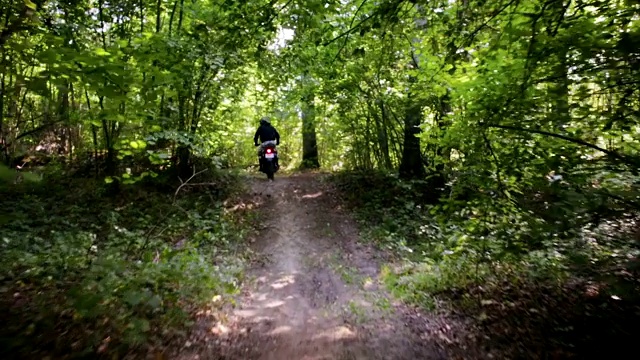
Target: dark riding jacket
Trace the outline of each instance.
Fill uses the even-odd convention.
[[[279,146],[280,135],[274,127],[269,124],[261,124],[257,130],[254,136],[254,143],[258,146],[258,139],[260,139],[260,143],[267,141],[271,141],[275,140]]]

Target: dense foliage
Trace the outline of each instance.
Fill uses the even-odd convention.
[[[107,196],[109,188],[91,181],[45,178],[46,185],[28,183],[0,191],[0,205],[13,211],[0,217],[2,283],[1,287],[4,325],[1,336],[4,355],[21,358],[35,358],[49,354],[85,353],[120,354],[136,349],[148,349],[147,344],[157,344],[182,336],[194,313],[208,307],[221,305],[222,301],[237,290],[242,277],[243,250],[237,246],[250,229],[243,219],[225,210],[223,201],[229,194],[220,191],[225,188],[234,189],[229,183],[237,180],[228,176],[199,176],[192,185],[221,184],[202,192],[187,184],[176,193],[167,193],[162,183],[147,181],[123,192],[116,200]]]
[[[0,0],[0,180],[3,187],[1,229],[5,294],[21,293],[15,286],[48,290],[52,298],[59,292],[67,305],[64,310],[48,309],[58,316],[91,318],[95,327],[114,306],[124,314],[108,324],[122,332],[133,327],[143,334],[152,326],[141,313],[152,313],[168,302],[179,302],[185,294],[203,294],[222,283],[220,271],[184,273],[183,266],[211,270],[201,250],[183,250],[154,262],[151,244],[153,229],[177,185],[199,170],[252,166],[256,161],[251,139],[260,116],[269,115],[283,138],[280,150],[283,165],[360,171],[335,179],[342,188],[363,196],[354,199],[369,233],[411,261],[411,265],[389,272],[388,283],[415,302],[434,305],[433,293],[454,289],[462,291],[483,282],[528,281],[559,283],[572,276],[601,279],[607,274],[608,296],[637,300],[638,286],[634,269],[638,253],[636,217],[640,201],[638,192],[640,89],[640,3],[632,0],[436,0],[307,0]],[[208,209],[196,201],[168,223],[178,228],[202,229],[225,237],[219,207]],[[168,187],[141,203],[125,207],[116,201],[146,183]],[[148,288],[168,277],[176,283],[203,283],[204,288]],[[88,184],[81,193],[68,194],[60,177]],[[153,252],[168,251],[170,240],[158,235]],[[111,205],[94,210],[77,202]],[[93,296],[79,296],[80,289],[92,289]],[[185,230],[186,238],[200,234]]]

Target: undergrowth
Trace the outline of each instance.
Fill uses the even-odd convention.
[[[383,267],[381,276],[384,283],[396,297],[428,309],[452,310],[470,315],[484,331],[491,331],[494,343],[509,339],[518,344],[519,350],[508,344],[512,355],[549,353],[550,348],[572,349],[579,344],[584,355],[595,349],[586,339],[598,338],[620,344],[633,333],[628,321],[614,323],[607,318],[637,318],[639,312],[640,287],[637,258],[640,253],[631,238],[633,231],[634,217],[603,219],[598,223],[581,225],[554,214],[575,212],[574,218],[586,217],[589,212],[579,213],[568,203],[559,201],[548,205],[556,210],[543,216],[508,198],[489,193],[451,194],[435,205],[424,202],[425,183],[418,181],[404,181],[395,176],[378,172],[352,172],[333,175],[332,181],[340,190],[361,224],[362,237],[387,250],[397,258]],[[600,324],[593,328],[581,329],[579,323]],[[554,336],[560,344],[547,342],[546,335]],[[521,346],[524,338],[537,339]],[[587,202],[579,199],[574,202],[581,205]],[[611,312],[598,313],[598,309]]]
[[[243,274],[243,253],[239,242],[250,228],[244,217],[225,211],[224,202],[238,191],[236,177],[227,173],[205,173],[194,180],[211,185],[194,187],[185,186],[176,194],[176,184],[161,176],[121,188],[118,196],[108,196],[108,185],[96,181],[53,176],[44,177],[39,183],[3,184],[0,191],[0,300],[5,310],[2,315],[4,325],[0,337],[3,358],[38,358],[120,357],[133,351],[145,351],[184,334],[197,310],[219,306],[237,290]]]

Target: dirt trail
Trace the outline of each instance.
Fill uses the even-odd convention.
[[[358,233],[353,223],[318,176],[300,175],[277,179],[272,184],[257,178],[252,182],[253,195],[263,204],[261,214],[266,227],[255,243],[255,250],[264,255],[264,261],[249,272],[250,277],[239,305],[230,316],[228,326],[224,328],[224,339],[217,347],[183,358],[214,359],[302,359],[309,360],[332,359],[438,359],[450,358],[439,344],[443,341],[432,335],[436,320],[425,318],[393,302],[378,284],[377,277],[379,269],[375,251],[357,242]]]

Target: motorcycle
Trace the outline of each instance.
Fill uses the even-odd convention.
[[[272,143],[264,145],[263,149],[262,149],[259,161],[260,161],[260,171],[266,174],[269,180],[274,180],[274,175],[279,169],[277,152],[276,145]]]

